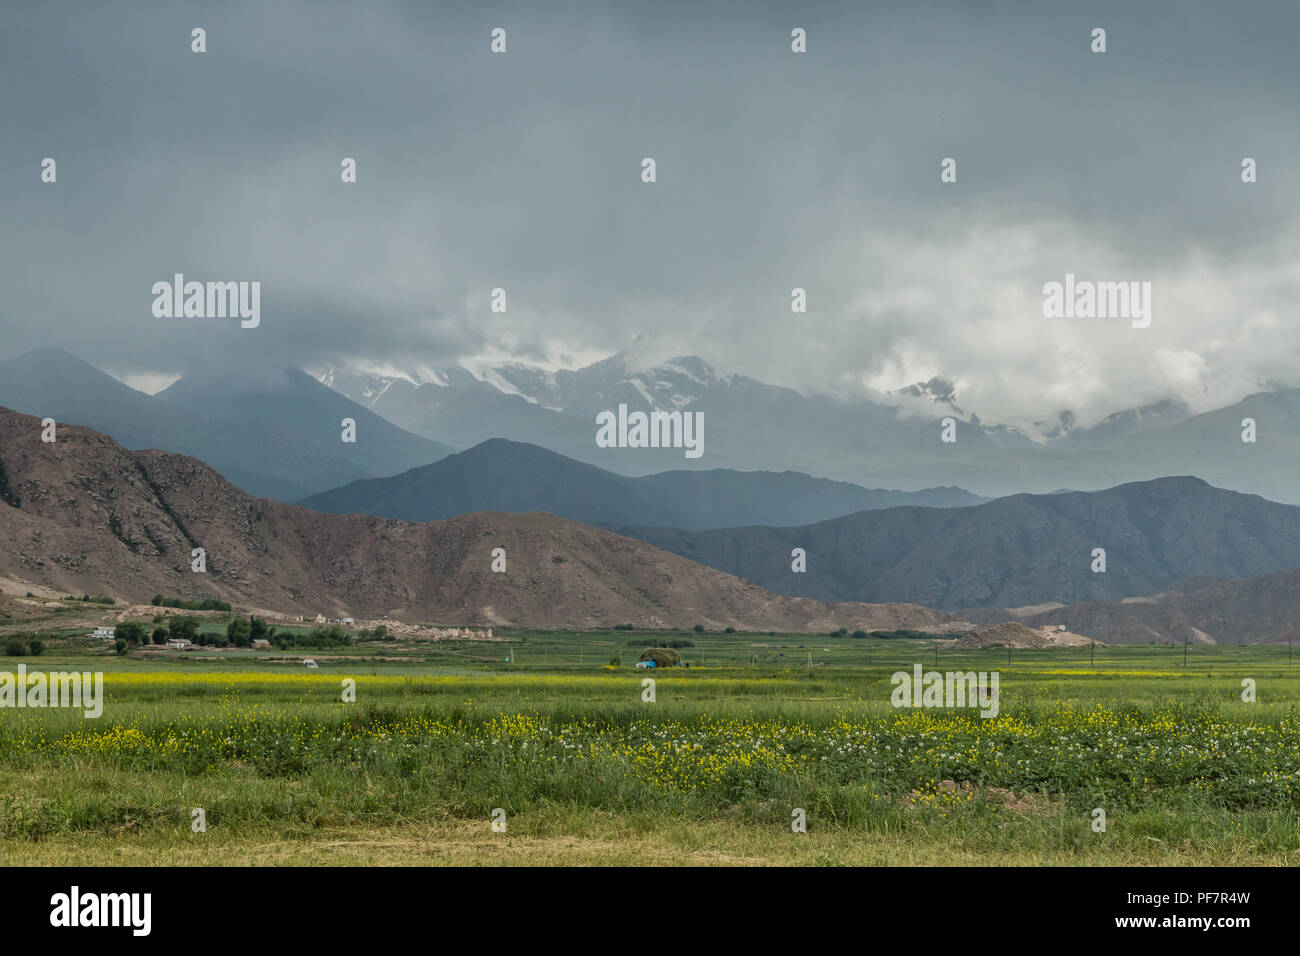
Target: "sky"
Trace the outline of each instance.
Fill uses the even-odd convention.
[[[197,364],[429,367],[500,360],[576,368],[620,350],[638,336],[773,384],[853,398],[939,377],[953,383],[959,405],[987,422],[1032,422],[1070,408],[1084,426],[1120,409],[1175,396],[1201,412],[1268,388],[1300,386],[1300,190],[1299,60],[1293,51],[1300,10],[1294,3],[985,3],[437,3],[157,2],[7,2],[0,39],[1,359],[44,346],[61,347],[135,384],[163,383]],[[261,323],[154,317],[152,285],[179,272],[194,281],[261,281]],[[1043,317],[1043,286],[1070,273],[1084,280],[1151,282],[1152,324],[1139,330],[1123,319]],[[357,183],[341,182],[342,158],[357,160]],[[792,288],[807,290],[807,313],[791,312]],[[940,162],[956,159],[957,182],[940,182]],[[1242,158],[1256,160],[1258,182],[1242,183]],[[793,28],[807,30],[807,52],[791,52]],[[207,52],[191,52],[192,28],[206,30]],[[41,182],[43,158],[56,159],[57,182]],[[506,312],[491,311],[491,289],[506,289]],[[495,27],[506,30],[506,53],[489,50]],[[643,158],[655,159],[657,182],[642,182]],[[1106,53],[1091,52],[1096,27],[1106,29]]]

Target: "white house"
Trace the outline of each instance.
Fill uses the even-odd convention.
[[[93,638],[106,639],[113,639],[115,636],[115,628],[111,627],[96,627],[92,635]]]
[[[168,648],[184,650],[190,646],[190,642],[188,640],[176,638],[172,638],[167,641]]]

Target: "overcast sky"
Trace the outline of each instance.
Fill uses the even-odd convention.
[[[799,390],[890,390],[938,375],[956,382],[959,404],[986,420],[1031,421],[1071,407],[1084,423],[1115,410],[1175,394],[1200,411],[1273,385],[1300,386],[1300,141],[1296,4],[1153,2],[1085,5],[1018,3],[296,3],[13,2],[5,3],[0,41],[0,204],[4,214],[0,358],[52,344],[135,382],[206,360],[317,365],[357,362],[436,366],[489,357],[571,368],[607,356],[641,333],[655,333],[661,347]],[[1122,320],[1044,319],[1042,286],[1070,272],[1083,279],[1151,281],[1155,314],[1146,330]],[[261,281],[261,325],[153,317],[151,285],[178,272],[197,280]],[[790,313],[793,286],[807,288],[808,314]],[[507,54],[489,52],[491,28],[507,29]],[[358,183],[340,182],[341,158],[357,159]],[[507,289],[508,312],[489,312],[489,291]],[[957,159],[957,183],[940,183],[942,158]],[[207,29],[207,53],[191,53],[191,28]],[[1242,157],[1258,161],[1258,183],[1241,182]],[[57,159],[57,183],[40,182],[41,159]],[[1090,53],[1092,28],[1106,28],[1107,53]],[[807,53],[790,52],[792,28],[807,29]],[[658,182],[641,182],[641,158],[656,159]]]

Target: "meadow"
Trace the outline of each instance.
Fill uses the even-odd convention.
[[[264,652],[120,657],[72,640],[24,663],[45,670],[103,670],[106,708],[98,721],[59,709],[0,711],[0,862],[12,864],[346,863],[393,864],[591,863],[662,864],[1180,864],[1293,865],[1300,861],[1300,679],[1284,647],[1190,647],[1138,647],[1014,650],[946,651],[928,641],[857,639],[848,636],[679,634],[687,667],[648,673],[631,667],[648,635],[514,631],[501,642],[352,648],[315,654],[319,671]],[[890,706],[891,673],[921,663],[926,669],[1000,672],[1000,712],[990,720],[964,708],[901,709]],[[1242,700],[1245,678],[1255,682],[1256,701]],[[345,679],[355,680],[355,699],[345,699]]]

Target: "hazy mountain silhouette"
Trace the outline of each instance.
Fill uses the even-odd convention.
[[[1154,593],[1191,577],[1245,578],[1300,565],[1300,508],[1216,488],[1197,478],[1176,477],[1123,485],[1100,492],[1009,496],[979,506],[947,509],[904,507],[864,512],[800,527],[748,527],[703,531],[620,527],[615,529],[777,591],[828,600],[903,600],[951,610],[975,607],[1016,607],[1052,602],[1108,601]],[[793,548],[807,551],[807,572],[791,572]],[[1106,572],[1092,572],[1094,548],[1106,550]]]
[[[626,477],[530,444],[493,438],[466,451],[392,477],[363,480],[304,499],[301,504],[312,509],[337,514],[358,513],[416,521],[433,521],[472,511],[548,512],[575,520],[604,524],[662,525],[690,530],[760,522],[782,524],[817,521],[866,509],[909,503],[942,507],[979,503],[982,499],[956,488],[939,488],[916,492],[874,490],[791,472],[742,472],[730,470],[671,471],[638,478]]]

